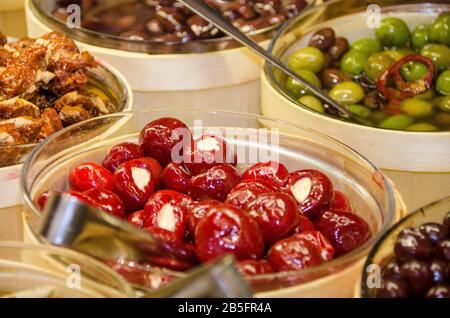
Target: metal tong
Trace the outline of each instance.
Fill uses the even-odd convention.
[[[120,219],[102,212],[96,208],[84,203],[76,198],[67,194],[54,193],[49,198],[45,206],[42,222],[38,233],[49,243],[70,248],[92,256],[108,263],[127,260],[137,263],[148,264],[157,267],[169,267],[176,270],[185,270],[197,264],[196,254],[182,246],[169,242],[146,231],[137,228]],[[236,270],[234,256],[227,255],[214,261],[195,268],[185,273],[185,278],[178,279],[160,289],[153,291],[146,291],[145,297],[251,297],[252,293],[245,281]]]

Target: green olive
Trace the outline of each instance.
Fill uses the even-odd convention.
[[[368,56],[365,52],[353,50],[351,50],[345,54],[342,59],[340,67],[342,71],[352,75],[358,75],[362,73],[363,72],[368,60]]]
[[[325,112],[325,110],[322,103],[317,97],[309,95],[304,96],[300,97],[298,101],[302,104],[318,112],[323,113]]]
[[[432,89],[430,89],[426,91],[426,92],[415,95],[413,98],[425,100],[430,100],[434,98],[436,94],[434,90]]]
[[[374,80],[385,71],[393,64],[396,62],[388,55],[383,53],[376,53],[371,55],[368,59],[364,69],[365,73],[369,78],[369,79]]]
[[[424,132],[429,131],[438,131],[439,129],[435,126],[431,124],[427,123],[417,123],[407,127],[407,129],[405,130],[412,131],[416,131],[420,132],[420,131]]]
[[[450,67],[450,48],[445,45],[441,44],[428,44],[423,47],[420,53],[422,55],[432,60],[437,70],[440,71],[444,70]]]
[[[403,112],[412,117],[417,118],[423,118],[432,115],[434,106],[431,102],[423,100],[413,98],[409,98],[404,100],[400,103],[400,108]]]
[[[346,107],[351,113],[362,118],[370,118],[372,113],[370,109],[362,105],[356,104],[352,105],[350,105]]]
[[[374,111],[376,112],[372,112],[371,119],[374,123],[378,124],[385,120],[388,116],[389,118],[389,114],[383,111]]]
[[[388,47],[401,47],[406,45],[410,39],[410,32],[408,27],[404,21],[398,18],[393,17],[389,17],[382,20],[380,25],[375,31],[376,36],[380,41],[383,46]]]
[[[300,98],[299,97],[307,94],[308,93],[308,89],[302,84],[291,77],[289,77],[286,83],[286,88],[289,93],[296,98]],[[296,73],[309,82],[314,85],[318,87],[321,87],[321,83],[319,79],[312,71],[308,70],[297,70]]]
[[[429,27],[423,24],[419,24],[413,31],[411,37],[411,43],[413,47],[417,50],[419,50],[424,46],[430,42],[430,32]]]
[[[383,53],[389,56],[395,61],[397,61],[404,57],[404,55],[400,52],[396,50],[385,50],[387,51],[383,51]]]
[[[363,88],[359,84],[350,81],[344,82],[338,84],[331,89],[328,95],[339,103],[345,104],[347,105],[356,104],[363,100],[365,96]]]
[[[450,96],[444,96],[446,97],[441,97],[439,101],[438,102],[438,106],[440,109],[441,110],[445,112],[450,113]]]
[[[409,116],[403,114],[399,114],[397,115],[393,115],[382,121],[379,125],[380,128],[390,129],[397,130],[404,130],[408,127],[413,124],[414,120]]]
[[[317,73],[323,68],[325,59],[323,53],[318,49],[314,47],[305,47],[297,50],[290,56],[289,61],[289,65],[294,71],[301,70],[309,70],[315,73]]]
[[[400,72],[403,78],[407,81],[413,82],[423,78],[427,73],[428,69],[428,68],[425,64],[418,62],[411,61],[402,65],[400,69]]]
[[[442,13],[434,22],[431,26],[430,29],[430,35],[431,41],[436,42],[437,42],[450,46],[450,12],[445,12],[447,13]]]
[[[435,87],[438,92],[443,95],[450,95],[450,70],[446,70],[439,75],[436,81]]]
[[[379,52],[381,49],[381,45],[379,40],[378,39],[366,38],[361,38],[351,44],[350,48],[353,50],[360,51],[365,53],[369,55]]]

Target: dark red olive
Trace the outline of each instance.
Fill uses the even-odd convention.
[[[379,298],[407,298],[409,297],[409,293],[407,284],[401,281],[397,280],[391,280],[387,279],[382,281],[380,288],[376,290],[376,297]]]
[[[428,239],[431,243],[436,244],[443,240],[447,238],[448,232],[447,228],[444,225],[436,223],[425,223],[419,227],[420,232]]]
[[[403,280],[407,283],[410,288],[412,293],[417,296],[421,296],[432,286],[433,282],[433,276],[427,263],[419,260],[411,260],[401,265],[400,269],[400,273]]]
[[[399,234],[395,243],[394,249],[395,255],[399,263],[403,263],[413,259],[418,259],[426,261],[430,260],[432,256],[433,250],[431,243],[424,237],[424,235],[417,230],[412,229],[410,230],[405,230]]]
[[[450,262],[450,240],[443,240],[438,243],[436,247],[436,257],[441,260],[448,262]]]
[[[425,297],[428,298],[437,298],[450,299],[450,286],[448,285],[442,284],[441,284],[433,286],[426,294]]]
[[[429,267],[433,277],[433,282],[438,284],[441,283],[445,283],[450,278],[450,274],[448,271],[449,269],[446,263],[446,262],[439,260],[435,259],[430,263]]]
[[[390,261],[383,269],[383,274],[382,272],[383,278],[383,279],[396,280],[401,280],[400,269],[396,261]]]
[[[347,74],[340,70],[335,68],[327,68],[323,70],[322,75],[322,82],[324,86],[325,87],[330,89],[337,85],[337,84],[351,80],[349,76]]]
[[[450,212],[448,212],[444,218],[443,223],[447,228],[450,233]]]
[[[333,29],[328,27],[321,29],[314,33],[310,40],[309,45],[317,48],[324,51],[331,47],[331,45],[333,45],[335,41],[335,33]]]

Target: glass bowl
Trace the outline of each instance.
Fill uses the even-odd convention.
[[[404,229],[412,227],[417,227],[425,223],[432,222],[441,223],[447,213],[450,212],[450,196],[439,201],[430,204],[410,214],[402,219],[397,223],[377,241],[370,252],[365,263],[359,288],[359,296],[365,298],[374,298],[375,296],[376,288],[370,288],[368,282],[370,278],[371,269],[373,265],[377,265],[382,269],[393,257],[393,251],[397,235]]]
[[[63,298],[134,297],[134,290],[122,277],[108,267],[88,256],[67,249],[40,245],[32,245],[16,242],[0,242],[0,297],[7,297],[13,294],[18,294],[14,297],[39,298],[47,298],[52,297]],[[57,267],[52,260],[58,260]]]
[[[241,47],[239,43],[226,36],[219,38],[203,40],[197,40],[182,44],[176,43],[164,43],[147,40],[135,40],[82,28],[70,28],[62,21],[54,16],[52,13],[56,8],[56,0],[28,0],[30,3],[30,9],[46,23],[52,29],[63,33],[78,41],[93,45],[100,45],[105,48],[118,49],[133,52],[160,54],[195,53],[210,52]],[[271,26],[260,29],[248,34],[254,39],[259,42],[272,38],[276,30],[282,24],[276,24]],[[307,8],[322,2],[321,0],[307,0]],[[106,6],[110,7],[116,3],[125,2],[122,0],[114,0],[115,2],[109,0]]]
[[[153,110],[148,111],[113,114],[93,119],[62,130],[37,147],[25,162],[21,178],[21,186],[23,191],[25,206],[26,224],[35,234],[41,215],[34,202],[39,194],[49,189],[68,190],[67,176],[72,167],[80,162],[91,160],[99,162],[113,145],[126,141],[136,141],[140,131],[148,122],[163,117],[174,117],[180,119],[193,129],[194,137],[206,129],[222,134],[228,143],[236,149],[241,168],[253,163],[270,160],[280,160],[291,170],[314,168],[325,172],[332,180],[336,189],[349,195],[357,212],[367,221],[373,233],[373,237],[363,245],[347,255],[317,267],[297,272],[281,273],[253,277],[248,279],[256,291],[276,290],[285,287],[313,281],[321,277],[337,275],[344,269],[351,267],[362,260],[370,247],[393,222],[402,207],[396,198],[391,184],[378,169],[362,156],[353,150],[331,138],[290,123],[270,119],[261,116],[239,113],[203,110]],[[94,138],[92,137],[115,125],[119,121],[124,123],[112,133]]]

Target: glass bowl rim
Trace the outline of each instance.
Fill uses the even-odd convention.
[[[164,112],[169,114],[172,112],[192,114],[193,113],[220,114],[232,116],[236,116],[268,121],[294,128],[319,137],[332,143],[347,151],[357,158],[358,162],[362,162],[366,164],[377,173],[383,176],[382,184],[388,199],[388,205],[384,220],[378,232],[374,235],[362,245],[349,253],[332,260],[313,267],[297,271],[280,272],[271,274],[265,274],[246,277],[248,281],[263,279],[274,279],[291,278],[295,276],[301,276],[322,271],[331,266],[337,266],[350,263],[361,258],[382,235],[387,230],[392,223],[397,206],[393,187],[384,173],[371,162],[361,154],[355,150],[330,136],[321,133],[307,127],[303,127],[291,122],[271,118],[260,115],[234,111],[228,111],[204,109],[189,109],[181,108],[179,109],[162,108],[158,109],[121,112],[97,117],[68,127],[52,135],[46,140],[33,149],[23,165],[20,178],[20,186],[25,205],[31,208],[31,212],[39,218],[40,214],[27,188],[28,184],[26,174],[30,169],[31,160],[51,141],[67,131],[71,129],[75,129],[79,126],[98,120],[115,117],[133,116],[141,113]],[[315,278],[299,284],[304,284],[331,275],[327,274]],[[183,272],[169,271],[168,272],[183,274]],[[343,271],[340,268],[338,272]]]
[[[118,43],[132,44],[145,46],[150,45],[158,47],[157,52],[134,50],[129,50],[107,46],[99,46],[103,48],[116,49],[132,53],[159,54],[165,55],[170,54],[210,53],[233,49],[243,48],[243,46],[227,35],[219,38],[205,39],[195,40],[191,42],[183,43],[175,43],[146,40],[135,40],[96,31],[80,27],[75,27],[76,32],[80,32],[88,37],[89,42],[85,42],[79,38],[81,36],[69,32],[61,21],[43,10],[36,4],[36,0],[27,0],[31,5],[30,9],[38,13],[46,19],[52,24],[52,28],[57,27],[61,29],[59,31],[69,35],[74,39],[81,42],[92,45],[96,45],[96,41],[104,39],[115,41]],[[249,37],[264,36],[259,42],[270,40],[277,29],[284,25],[285,22],[291,19],[282,22],[246,33]],[[310,8],[318,5],[317,0],[307,0],[307,5],[301,12]],[[173,52],[164,52],[163,48],[169,46],[176,48]],[[225,43],[230,46],[220,50],[220,45]],[[193,50],[188,48],[193,45],[196,45]],[[208,48],[207,45],[214,45],[214,48]],[[200,51],[196,50],[199,45]]]
[[[360,294],[361,298],[368,298],[368,289],[365,283],[367,279],[367,273],[365,269],[372,264],[372,260],[379,249],[383,244],[385,244],[387,239],[389,239],[390,234],[394,232],[405,223],[421,214],[426,214],[428,209],[441,205],[446,204],[450,204],[450,196],[449,196],[439,199],[420,208],[416,210],[402,218],[388,229],[383,235],[382,234],[372,247],[367,257],[363,267],[362,272],[360,284]]]
[[[321,117],[344,124],[348,124],[359,129],[366,129],[372,131],[383,131],[395,134],[400,134],[421,135],[425,134],[428,136],[450,134],[450,131],[417,131],[397,130],[368,126],[348,121],[331,115],[320,113],[297,101],[284,91],[278,83],[275,77],[273,69],[274,67],[270,65],[270,63],[265,62],[262,71],[266,76],[269,83],[274,90],[285,99],[297,107],[301,107],[304,111],[309,112],[317,116]],[[272,54],[277,41],[283,36],[286,30],[296,24],[301,19],[308,15],[319,11],[326,7],[338,4],[346,0],[330,0],[319,5],[307,8],[304,10],[297,16],[290,20],[285,22],[275,33],[275,34],[270,41],[268,48],[268,52]],[[443,3],[432,3],[425,2],[421,3],[401,4],[390,4],[381,8],[381,10],[394,7],[410,7],[414,6],[427,8],[430,9],[430,6],[439,5],[443,5],[447,6],[450,13],[450,4]],[[358,13],[354,12],[344,16],[348,16]],[[290,43],[291,45],[297,42],[294,42]]]
[[[10,249],[14,251],[18,250],[22,251],[23,250],[34,252],[47,252],[65,256],[70,256],[76,259],[81,259],[87,263],[91,264],[105,272],[118,283],[120,287],[117,291],[127,297],[135,297],[136,293],[134,288],[120,275],[105,264],[94,258],[86,254],[70,249],[64,247],[45,244],[33,244],[16,241],[0,241],[0,249]],[[22,263],[14,259],[11,264],[16,263],[21,264],[25,268],[33,270],[38,270],[46,274],[60,278],[62,277],[60,273],[49,270],[38,264]],[[108,286],[101,282],[93,282],[103,286],[112,288],[114,286]],[[0,255],[0,262],[4,259]]]

